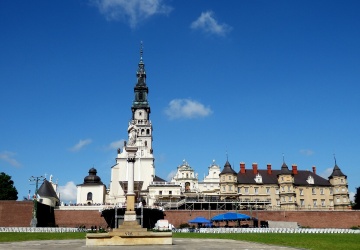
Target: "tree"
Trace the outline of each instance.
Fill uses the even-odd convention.
[[[8,175],[3,172],[1,172],[0,175],[0,200],[17,200],[18,198],[18,192],[14,185],[14,183],[11,179],[11,176]]]
[[[360,187],[357,187],[356,189],[356,193],[354,197],[354,204],[353,209],[360,209]]]

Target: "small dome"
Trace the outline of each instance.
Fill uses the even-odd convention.
[[[101,179],[100,177],[95,174],[97,174],[97,170],[95,168],[91,168],[89,171],[89,175],[84,178],[84,184],[102,184]]]

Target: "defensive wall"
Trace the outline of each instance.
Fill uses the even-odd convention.
[[[240,213],[246,214],[252,217],[257,217],[259,221],[281,221],[298,222],[302,227],[319,228],[350,228],[354,226],[360,226],[360,210],[325,211],[267,211],[261,210],[257,211],[241,210]],[[0,227],[29,227],[32,216],[33,203],[26,201],[0,201]],[[88,228],[92,226],[102,227],[106,228],[107,224],[98,209],[94,210],[64,210],[54,209],[55,219],[55,224],[60,227],[78,227],[84,225]],[[218,214],[228,212],[223,210],[167,210],[165,213],[165,218],[176,227],[193,219],[198,216],[202,216],[206,218],[210,218]]]

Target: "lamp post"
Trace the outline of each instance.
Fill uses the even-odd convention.
[[[36,227],[37,223],[37,203],[38,185],[39,181],[44,180],[45,180],[45,177],[41,176],[37,177],[31,176],[29,179],[30,182],[35,182],[36,187],[35,188],[35,197],[33,199],[33,216],[30,225],[32,227]]]

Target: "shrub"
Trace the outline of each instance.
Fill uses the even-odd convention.
[[[191,226],[187,223],[182,223],[184,224],[180,224],[179,228],[180,226],[180,229],[184,228],[188,228]]]

